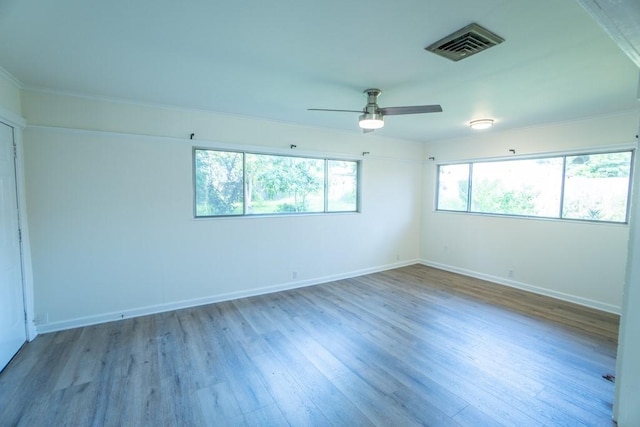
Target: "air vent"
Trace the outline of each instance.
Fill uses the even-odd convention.
[[[438,41],[424,49],[454,61],[458,61],[502,43],[504,39],[475,23],[473,23]]]

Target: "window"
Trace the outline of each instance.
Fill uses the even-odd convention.
[[[243,213],[244,194],[243,189],[243,157],[242,153],[207,150],[194,150],[196,202],[196,216],[239,215]]]
[[[471,212],[551,217],[558,216],[561,194],[562,168],[562,158],[557,158],[477,163],[473,164],[473,184],[471,192]]]
[[[631,152],[596,154],[566,157],[566,163],[564,185],[564,199],[562,215],[564,218],[621,222],[626,222],[631,164]]]
[[[195,217],[204,217],[246,215],[338,212],[358,212],[359,161],[312,158],[202,149],[195,148],[194,156]]]
[[[353,161],[333,160],[327,160],[327,166],[328,170],[327,207],[329,212],[352,211],[357,211],[358,189],[358,162]]]
[[[438,209],[442,210],[463,211],[468,211],[470,164],[456,164],[454,165],[439,166],[438,189]]]
[[[585,220],[593,221],[626,222],[627,216],[632,157],[632,151],[591,154],[499,161],[474,162],[439,166],[436,209],[450,211]]]

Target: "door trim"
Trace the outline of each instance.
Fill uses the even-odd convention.
[[[13,128],[13,136],[16,149],[15,168],[18,211],[18,222],[21,233],[21,239],[20,246],[22,269],[22,280],[24,300],[24,307],[26,318],[26,332],[27,340],[31,341],[37,337],[37,330],[34,320],[35,316],[34,303],[34,294],[32,264],[28,223],[27,218],[26,205],[24,157],[23,132],[26,125],[25,119],[17,114],[0,106],[0,121]]]

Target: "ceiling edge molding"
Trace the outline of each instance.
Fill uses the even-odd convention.
[[[17,88],[21,90],[24,86],[23,83],[10,73],[2,67],[0,65],[0,77],[1,77],[8,81]]]
[[[591,16],[609,35],[627,56],[640,68],[640,12],[640,6],[636,0],[620,0],[616,1],[604,0],[577,0],[582,6]]]
[[[12,127],[25,128],[27,124],[26,120],[22,116],[1,106],[0,107],[0,122],[4,122],[12,126]]]

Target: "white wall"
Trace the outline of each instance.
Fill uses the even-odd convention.
[[[509,150],[516,149],[516,156],[598,148],[634,147],[638,121],[638,112],[629,113],[509,131],[499,132],[500,122],[492,129],[464,139],[432,142],[425,147],[425,158],[435,157],[435,161],[427,161],[424,171],[425,196],[422,217],[421,258],[424,263],[446,269],[541,293],[616,313],[621,312],[629,230],[627,225],[605,224],[436,212],[434,207],[437,164],[465,160],[514,156]],[[509,277],[509,270],[513,270],[513,277]]]
[[[335,132],[257,120],[199,112],[174,110],[24,91],[23,110],[29,124],[25,132],[27,199],[31,232],[37,321],[41,332],[183,306],[307,284],[413,263],[418,259],[421,198],[421,145],[382,138],[369,134]],[[290,153],[289,144],[297,144],[296,154],[328,154],[360,158],[364,150],[372,153],[363,158],[363,213],[351,214],[211,219],[192,219],[192,145],[246,148],[251,147]],[[187,139],[193,131],[197,141]]]

